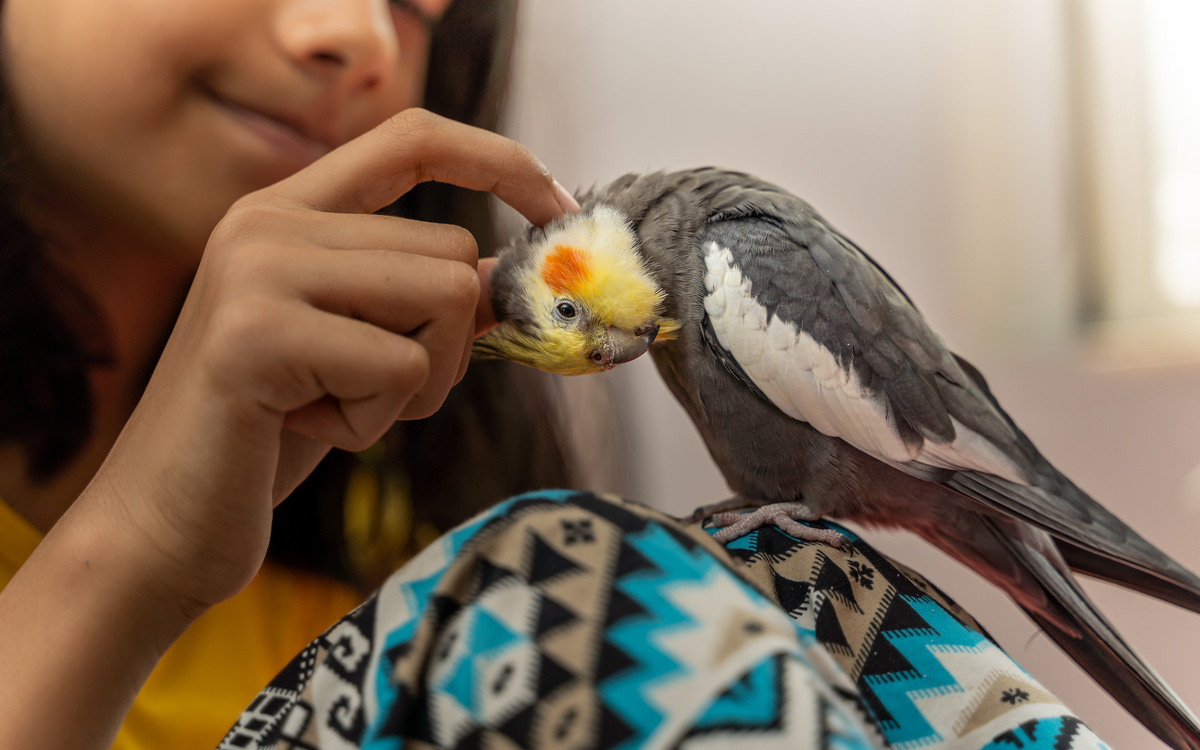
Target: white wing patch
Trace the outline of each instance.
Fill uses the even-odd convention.
[[[781,411],[829,436],[838,437],[870,455],[892,464],[919,463],[940,468],[974,470],[993,474],[1020,484],[1029,484],[1021,471],[988,440],[951,417],[956,436],[951,443],[936,443],[927,438],[919,448],[906,445],[890,416],[890,404],[864,388],[854,370],[844,370],[833,354],[810,335],[778,317],[768,317],[766,308],[753,299],[751,284],[734,265],[732,252],[712,241],[704,248],[706,267],[704,306],[718,341],[756,385]]]

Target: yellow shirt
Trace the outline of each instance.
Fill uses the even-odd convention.
[[[337,582],[267,562],[253,581],[238,595],[212,608],[194,623],[165,654],[138,695],[113,744],[115,750],[140,750],[154,748],[212,750],[253,698],[293,656],[331,624],[362,601],[352,589]],[[8,583],[41,540],[43,534],[0,501],[0,589]]]

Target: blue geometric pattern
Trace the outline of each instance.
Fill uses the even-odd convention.
[[[1031,720],[1004,732],[980,750],[1061,750],[1061,748],[1086,748],[1098,750],[1109,750],[1108,746],[1100,740],[1084,725],[1077,718],[1066,716]]]
[[[696,723],[696,729],[737,725],[758,726],[769,725],[777,720],[781,695],[779,664],[775,659],[767,659],[752,668],[712,703]]]
[[[645,614],[628,617],[609,628],[605,638],[635,660],[636,664],[597,684],[602,700],[636,732],[619,748],[639,746],[664,718],[648,692],[665,680],[687,678],[688,667],[673,660],[670,655],[659,647],[662,640],[681,630],[705,626],[671,603],[666,595],[671,588],[690,582],[702,585],[706,578],[714,574],[717,562],[697,546],[690,553],[658,526],[648,526],[644,532],[627,536],[626,542],[654,564],[616,581],[616,587],[644,608]]]
[[[809,750],[873,750],[926,747],[962,750],[1107,750],[1094,735],[975,628],[970,618],[919,577],[905,576],[852,534],[840,549],[793,539],[773,528],[760,529],[721,548],[700,527],[686,527],[647,508],[583,493],[538,492],[509,500],[441,538],[392,577],[375,598],[323,635],[255,701],[227,736],[220,748],[397,750],[411,741],[436,747],[633,748],[772,746]],[[348,665],[336,645],[348,637],[366,645],[369,656]]]
[[[928,624],[929,628],[892,630],[883,635],[912,666],[911,670],[883,675],[869,675],[864,678],[884,705],[891,718],[878,722],[889,742],[897,748],[925,746],[942,739],[924,717],[914,700],[953,692],[962,693],[963,689],[936,656],[937,652],[960,649],[976,649],[982,645],[992,645],[981,634],[965,627],[930,599],[904,596],[903,600]]]
[[[508,509],[522,498],[512,498],[497,505],[456,528],[433,543],[388,580],[380,590],[391,588],[397,590],[404,603],[407,615],[390,624],[390,628],[383,636],[381,652],[386,653],[411,641],[415,631],[425,613],[430,595],[465,544],[493,519],[504,516]],[[379,660],[373,683],[376,706],[392,705],[397,699],[397,687],[391,678],[390,668],[386,660]],[[379,737],[372,726],[365,735],[362,746],[366,750],[395,750],[402,745],[396,738]],[[563,491],[548,491],[539,494],[540,499],[559,503],[573,493]]]
[[[489,666],[515,646],[529,642],[527,638],[509,629],[499,620],[481,608],[472,608],[465,616],[466,622],[462,624],[464,647],[453,663],[453,668],[446,671],[445,677],[432,683],[433,688],[444,692],[455,699],[476,718],[480,718],[479,709],[481,704],[482,676]]]
[[[749,544],[726,545],[732,555],[751,568],[769,569],[778,600],[795,622],[809,652],[826,651],[853,684],[862,709],[893,749],[924,748],[1018,750],[1032,746],[1068,750],[1103,748],[1096,736],[987,637],[973,620],[924,579],[912,573],[904,574],[847,529],[822,521],[810,525],[840,530],[850,543],[835,551],[823,544],[799,540],[774,527],[758,528]]]

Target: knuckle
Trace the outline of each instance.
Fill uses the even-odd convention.
[[[535,171],[540,174],[544,175],[548,175],[547,169],[533,152],[527,147],[519,142],[509,140],[510,157],[515,163],[519,165]]]
[[[478,246],[473,234],[468,230],[458,225],[443,225],[445,234],[444,242],[450,250],[454,258],[464,261],[476,259],[478,255]]]
[[[473,308],[478,300],[481,286],[479,278],[474,268],[465,263],[452,261],[447,264],[445,275],[445,292],[448,302],[454,305],[455,309],[469,305]]]
[[[351,425],[345,437],[339,441],[338,448],[351,452],[359,452],[370,448],[382,435],[387,426],[373,425],[365,426]]]
[[[420,145],[435,129],[440,121],[439,117],[426,109],[416,107],[403,110],[389,118],[384,124],[387,134],[403,141],[412,142],[416,145]]]
[[[258,224],[261,205],[248,198],[242,198],[232,205],[219,222],[213,236],[226,237],[239,237],[254,231]]]
[[[247,241],[239,243],[234,247],[227,247],[216,257],[208,274],[222,298],[236,297],[240,290],[263,288],[276,274],[276,254],[271,246],[263,243]]]
[[[252,194],[236,201],[218,223],[210,239],[210,245],[223,246],[260,238],[266,233],[278,228],[288,226],[295,218],[292,211],[263,201]]]
[[[431,358],[425,348],[409,339],[405,345],[394,347],[391,359],[391,372],[392,382],[396,383],[399,390],[407,391],[411,395],[420,390],[428,380],[432,367]]]
[[[431,354],[422,346],[412,343],[403,353],[399,352],[395,364],[395,382],[402,384],[405,395],[399,414],[403,419],[421,419],[432,415],[440,407],[445,395],[431,380],[433,373],[433,363]]]
[[[410,127],[415,128],[429,127],[442,119],[427,109],[420,107],[411,107],[400,112],[396,117],[400,121],[407,123]]]
[[[270,300],[255,296],[247,296],[220,306],[211,316],[206,344],[207,358],[216,371],[237,379],[245,377],[247,370],[262,362],[271,360],[272,343],[278,339],[270,333],[276,329],[276,320],[279,312]]]

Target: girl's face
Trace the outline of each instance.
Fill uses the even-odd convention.
[[[421,17],[438,17],[450,0],[413,0],[397,7],[382,0],[3,0],[0,15],[4,69],[22,137],[51,194],[108,230],[134,230],[143,238],[181,248],[194,263],[215,224],[236,198],[281,179],[403,109],[421,103],[429,42]]]

